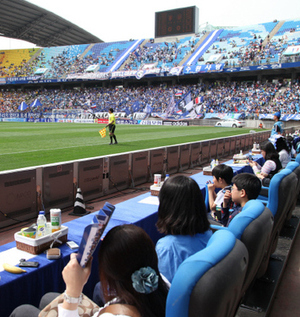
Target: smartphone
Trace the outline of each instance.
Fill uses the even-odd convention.
[[[79,248],[79,245],[73,241],[67,241],[66,243],[71,249],[75,249]]]
[[[35,268],[39,266],[39,262],[33,261],[21,261],[20,260],[19,267],[35,267]]]

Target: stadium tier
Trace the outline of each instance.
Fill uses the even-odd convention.
[[[94,79],[100,78],[103,79],[114,78],[111,73],[102,77],[96,74],[100,72],[104,73],[122,71],[134,71],[149,70],[142,76],[157,76],[157,69],[163,70],[170,75],[185,75],[200,72],[199,69],[191,69],[191,65],[195,66],[208,65],[219,65],[214,71],[223,71],[227,67],[234,67],[268,65],[274,63],[279,63],[286,49],[299,45],[299,20],[284,21],[264,23],[243,27],[219,28],[217,36],[213,36],[213,32],[204,31],[199,34],[193,34],[186,36],[140,41],[137,46],[133,47],[134,40],[116,42],[41,48],[33,57],[32,50],[5,50],[0,52],[2,56],[0,60],[1,77],[6,78],[35,75],[40,79],[60,79],[72,74],[72,78],[83,78],[78,74],[89,73],[85,78]],[[210,71],[204,68],[200,68],[201,72]],[[175,68],[182,65],[187,65],[181,69]],[[201,55],[198,51],[197,47],[201,47]],[[190,63],[185,63],[188,58]],[[117,79],[119,75],[115,75]]]

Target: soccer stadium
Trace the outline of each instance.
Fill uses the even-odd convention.
[[[195,6],[155,12],[155,37],[107,42],[52,12],[24,0],[0,1],[0,37],[23,40],[35,44],[34,48],[0,49],[0,187],[0,279],[1,317],[38,316],[74,316],[110,316],[229,317],[298,316],[299,266],[298,252],[300,212],[298,198],[300,190],[300,19],[272,20],[246,26],[217,27],[199,24],[199,8]],[[74,265],[74,252],[79,252]]]

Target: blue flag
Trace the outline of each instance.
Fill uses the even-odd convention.
[[[138,112],[140,109],[140,103],[138,100],[134,102],[132,106],[132,111],[134,112]]]

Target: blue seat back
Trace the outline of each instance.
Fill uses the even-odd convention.
[[[300,153],[298,154],[297,155],[295,159],[296,162],[300,164]]]
[[[296,174],[298,180],[295,192],[295,196],[293,204],[292,203],[290,209],[288,212],[287,216],[287,220],[291,218],[293,210],[295,209],[299,196],[300,190],[300,165],[298,162],[294,161],[295,162],[289,162],[286,167],[286,169],[290,169],[292,172]]]
[[[283,169],[278,173],[273,176],[270,183],[269,190],[268,201],[267,206],[271,211],[275,219],[277,219],[276,214],[279,207],[285,208],[283,207],[288,204],[285,197],[284,200],[281,200],[280,197],[282,193],[280,193],[280,189],[283,189],[282,181],[286,178],[286,176],[290,174],[292,172],[288,169]]]
[[[240,241],[228,230],[221,230],[214,233],[208,243],[206,248],[186,259],[179,267],[174,277],[168,294],[166,306],[166,317],[199,317],[210,316],[227,317],[234,316],[239,304],[242,294],[242,288],[247,269],[248,261],[248,252],[244,244]]]
[[[274,218],[270,210],[259,200],[250,200],[245,205],[242,211],[238,215],[233,218],[228,227],[228,228],[235,236],[237,238],[243,242],[247,248],[249,255],[249,262],[246,276],[243,288],[244,293],[246,291],[257,276],[259,269],[267,254],[274,222]],[[260,272],[260,276],[265,272]]]
[[[275,252],[278,242],[279,235],[282,228],[286,219],[288,213],[294,202],[296,188],[298,180],[296,174],[290,170],[285,168],[278,173],[273,176],[270,183],[268,201],[267,206],[271,211],[274,217],[274,224],[270,240],[270,245],[268,249],[268,254],[267,258]],[[264,268],[259,271],[265,271],[267,267],[266,261],[262,266]]]

